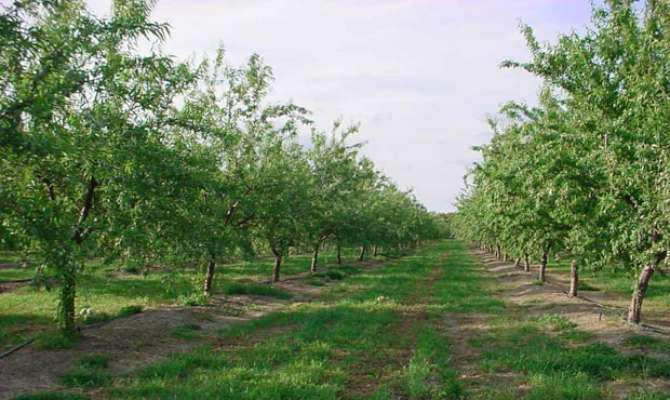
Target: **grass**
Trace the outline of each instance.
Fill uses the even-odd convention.
[[[464,387],[458,378],[458,373],[449,366],[450,355],[449,346],[445,344],[445,337],[439,334],[433,326],[427,326],[419,333],[415,352],[403,372],[402,383],[405,392],[413,399],[438,399],[442,398],[455,399],[463,397],[465,393]]]
[[[575,329],[576,325],[566,318],[560,315],[556,314],[546,314],[536,319],[538,323],[545,326],[549,329],[553,331],[563,331]]]
[[[195,324],[187,324],[176,327],[171,333],[171,337],[172,336],[176,338],[188,340],[193,340],[201,337],[201,332],[202,326]]]
[[[96,354],[81,360],[63,378],[63,384],[84,393],[94,387],[96,397],[115,399],[199,399],[203,398],[272,400],[300,398],[309,399],[471,399],[590,400],[609,398],[611,384],[624,382],[632,389],[629,400],[668,399],[660,392],[633,390],[642,387],[648,378],[670,378],[670,362],[644,354],[623,354],[580,329],[565,316],[554,313],[532,318],[520,307],[507,305],[491,294],[493,282],[460,242],[450,240],[438,243],[415,254],[392,261],[382,268],[349,270],[336,268],[346,279],[330,279],[325,272],[311,277],[316,281],[332,280],[317,301],[296,304],[254,320],[226,327],[212,337],[203,337],[198,325],[183,325],[174,329],[171,336],[184,340],[202,339],[202,345],[194,350],[171,355],[166,359],[122,376],[110,376],[106,370],[106,360],[98,360]],[[664,340],[634,335],[624,343],[632,349],[667,351],[669,345]],[[225,293],[263,294],[273,286],[235,282],[217,286]],[[460,365],[454,364],[455,356],[466,349],[469,374],[482,378],[464,382]],[[483,324],[461,331],[454,331],[463,317],[472,317]],[[453,335],[466,335],[470,338],[464,344]]]
[[[0,268],[0,282],[21,280],[32,279],[34,275],[34,269],[29,267],[18,267],[14,268]]]
[[[121,307],[118,313],[118,317],[125,317],[140,313],[143,311],[143,307],[140,305],[129,305],[127,306]]]
[[[111,376],[104,371],[108,366],[108,359],[105,355],[99,354],[89,354],[79,359],[75,366],[69,371],[61,376],[60,383],[66,387],[88,389],[100,387],[107,384],[111,381]]]
[[[66,334],[59,330],[52,329],[41,333],[35,338],[34,344],[38,349],[45,350],[63,350],[71,348],[80,340],[79,334]]]
[[[670,354],[670,342],[668,339],[664,339],[656,337],[641,335],[634,335],[625,339],[623,344],[628,347],[639,350],[646,351],[653,350],[651,351],[664,352]]]
[[[471,345],[481,350],[480,368],[490,374],[517,373],[519,385],[525,382],[531,386],[527,399],[603,399],[607,383],[617,381],[642,382],[648,378],[670,378],[670,362],[647,356],[625,355],[601,342],[586,341],[572,323],[560,316],[550,315],[539,318],[525,320],[521,317],[497,319],[490,331],[471,340]]]
[[[344,272],[348,278],[336,280],[337,284],[329,287],[319,301],[299,305],[223,330],[214,342],[186,353],[172,355],[169,359],[146,367],[125,377],[118,377],[102,388],[105,398],[141,399],[146,398],[192,399],[207,398],[257,399],[303,398],[308,399],[362,398],[369,396],[379,399],[413,396],[459,396],[463,391],[456,372],[449,367],[449,347],[444,345],[447,340],[440,328],[442,311],[467,303],[454,297],[462,285],[445,274],[433,279],[429,277],[442,268],[440,254],[458,244],[445,242],[419,255],[399,259],[383,269],[365,270],[355,274]],[[226,292],[255,291],[256,286],[246,284],[223,288]],[[174,334],[183,337],[199,330],[184,326],[175,330]],[[482,301],[478,292],[472,296],[473,302],[489,307],[492,303]],[[474,277],[464,285],[477,286]],[[404,322],[408,314],[412,319],[412,325]],[[455,269],[454,274],[469,274]]]
[[[71,393],[63,392],[46,392],[42,393],[38,393],[26,394],[15,397],[14,400],[89,400],[89,397],[83,395]]]
[[[249,283],[232,283],[225,286],[222,292],[229,295],[255,295],[264,296],[287,300],[292,298],[291,293],[281,289],[269,285]]]
[[[94,311],[91,317],[82,317],[80,322],[91,324],[113,318],[127,316],[146,308],[169,304],[194,305],[207,304],[207,299],[199,294],[204,273],[198,268],[165,268],[157,270],[147,270],[142,274],[132,266],[127,266],[121,263],[104,264],[99,260],[91,260],[80,275],[77,297],[77,314],[85,307]],[[0,295],[0,352],[52,328],[57,303],[58,287],[51,290],[35,288],[28,285]],[[214,284],[215,291],[222,292],[229,286],[238,282],[259,281],[270,277],[272,260],[264,257],[256,260],[240,262],[218,266]],[[282,267],[282,274],[285,276],[307,271],[310,263],[310,255],[292,255],[287,257]],[[18,268],[0,269],[0,280],[33,278],[33,268]],[[14,263],[21,260],[15,253],[0,253],[0,263]],[[320,261],[321,265],[335,262],[334,252],[329,250],[322,253]],[[343,256],[347,261],[356,258],[356,249],[345,249]],[[347,274],[347,266],[337,267]],[[269,290],[270,295],[285,296]]]
[[[0,270],[0,282],[28,279],[32,278],[34,274],[34,268],[27,265],[27,264],[21,255],[17,253],[5,251],[0,251],[0,265],[4,265]],[[6,267],[13,266],[10,268]]]
[[[628,272],[612,268],[608,268],[596,270],[583,266],[580,268],[579,285],[579,289],[586,292],[599,291],[620,295],[626,300],[632,293],[633,286],[638,277],[636,271]],[[653,310],[659,312],[665,312],[670,305],[670,274],[664,274],[658,273],[653,275],[644,303],[645,311]],[[558,273],[563,275],[565,279],[569,279],[570,264],[571,260],[563,258],[549,263],[547,270],[549,278],[554,273]]]

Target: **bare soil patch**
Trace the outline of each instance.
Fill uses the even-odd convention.
[[[32,279],[26,279],[22,280],[8,281],[0,282],[0,293],[9,292],[14,290],[20,287],[28,285],[31,283]]]

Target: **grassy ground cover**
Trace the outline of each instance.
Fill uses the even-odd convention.
[[[621,296],[622,298],[627,299],[631,296],[634,284],[638,278],[637,273],[629,273],[612,269],[591,269],[586,266],[581,266],[580,273],[580,287],[584,292],[595,291],[600,291]],[[665,310],[670,306],[670,274],[664,272],[654,274],[644,301],[644,309]],[[548,275],[551,280],[551,273],[557,274],[562,279],[569,279],[570,266],[571,260],[564,258],[550,260],[548,267]]]
[[[198,297],[204,272],[197,268],[148,270],[147,273],[131,272],[121,264],[104,265],[97,261],[91,261],[81,274],[78,289],[77,305],[79,310],[86,308],[93,309],[97,317],[91,318],[89,322],[93,322],[122,315],[130,307],[144,308],[174,303],[188,305],[203,300]],[[0,351],[53,327],[53,318],[57,303],[57,290],[48,290],[27,285],[0,294]],[[272,261],[269,257],[256,260],[218,266],[215,284],[215,293],[238,293],[255,289],[239,284],[243,284],[269,279]],[[309,267],[310,255],[293,255],[286,258],[282,268],[282,274],[286,276],[307,271]],[[33,276],[33,271],[28,268],[17,267],[0,269],[0,281],[29,278]],[[334,252],[324,252],[321,261],[322,265],[335,262]],[[356,249],[347,249],[342,253],[346,260],[353,260],[356,254]],[[3,253],[4,262],[16,262],[18,258],[10,253]]]
[[[670,361],[640,352],[623,353],[600,341],[596,335],[579,329],[566,317],[555,314],[532,316],[490,294],[495,282],[460,242],[444,241],[406,257],[389,262],[384,268],[360,269],[329,285],[317,302],[295,304],[282,311],[222,330],[194,351],[174,355],[168,359],[119,376],[112,376],[106,369],[104,359],[86,358],[63,374],[63,382],[69,389],[56,393],[23,396],[21,400],[54,398],[73,399],[84,397],[131,399],[343,399],[546,399],[669,399],[662,391],[649,389],[648,382],[670,378]],[[667,342],[641,336],[632,338],[625,344],[631,349],[667,350]],[[200,336],[196,327],[183,326],[173,333],[186,340]],[[475,319],[480,322],[475,329],[464,329],[463,322]]]

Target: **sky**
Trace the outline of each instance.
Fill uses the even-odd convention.
[[[470,147],[487,142],[492,137],[485,120],[504,103],[511,100],[534,103],[540,82],[527,72],[498,68],[504,59],[528,60],[528,53],[518,25],[522,22],[532,26],[542,41],[554,41],[560,33],[583,30],[590,17],[590,0],[158,0],[152,15],[154,20],[171,24],[171,36],[163,46],[164,50],[184,59],[213,53],[220,44],[224,45],[230,64],[242,64],[252,53],[258,53],[273,69],[276,80],[271,98],[277,101],[292,101],[311,110],[317,126],[328,130],[336,119],[361,124],[361,132],[353,141],[366,143],[364,152],[380,170],[404,189],[412,188],[418,199],[431,211],[452,211],[467,169],[479,156]],[[109,10],[110,0],[89,0],[89,7],[101,16]]]

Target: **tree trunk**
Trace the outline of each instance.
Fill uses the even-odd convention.
[[[570,287],[568,295],[570,297],[576,297],[578,293],[578,287],[579,283],[578,270],[577,262],[576,260],[572,260],[571,265],[571,278]]]
[[[641,311],[642,305],[648,286],[649,282],[651,279],[655,269],[653,265],[646,265],[641,271],[637,285],[636,284],[629,308],[627,319],[629,323],[639,324],[641,320]]]
[[[359,261],[363,261],[366,253],[367,247],[368,246],[362,246],[361,249],[359,257]]]
[[[312,257],[311,261],[310,270],[312,272],[316,272],[317,268],[319,252],[319,248],[320,246],[318,243],[314,248]]]
[[[275,260],[273,265],[272,276],[272,282],[278,282],[280,277],[280,271],[282,260],[282,255],[276,252],[275,253]]]
[[[524,253],[524,271],[526,272],[530,272],[530,259],[528,253]]]
[[[212,293],[213,280],[214,278],[216,264],[214,258],[210,258],[207,266],[206,275],[204,283],[203,290],[205,296],[210,296]]]
[[[520,267],[521,265],[521,259],[520,257],[516,257],[515,260],[514,266],[516,267]]]
[[[69,263],[65,265],[62,272],[62,286],[60,296],[58,315],[59,326],[64,333],[69,334],[74,334],[76,330],[75,321],[75,309],[76,287],[76,266]]]
[[[496,245],[495,254],[496,259],[500,261],[501,253],[500,245]]]
[[[541,282],[545,282],[546,280],[546,269],[548,261],[548,250],[544,250],[542,256],[541,263],[538,276],[538,280]]]
[[[339,243],[338,243],[336,247],[336,261],[338,265],[341,265],[342,263],[341,251],[341,247]]]
[[[373,255],[374,257],[378,256],[378,245],[375,244],[373,248]]]
[[[507,262],[508,260],[508,255],[507,253],[503,253],[503,262]]]

